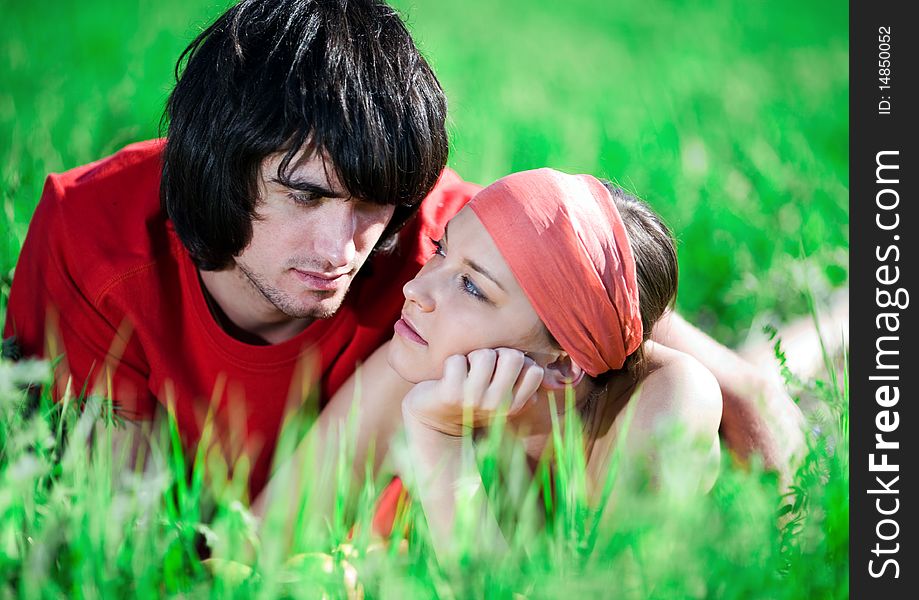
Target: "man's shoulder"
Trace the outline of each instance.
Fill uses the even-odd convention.
[[[92,162],[55,175],[63,184],[69,187],[91,186],[113,180],[120,180],[137,174],[137,172],[153,169],[158,172],[161,167],[161,156],[165,143],[165,139],[153,139],[130,144],[110,155]]]
[[[445,169],[432,190],[424,199],[416,215],[400,232],[398,244],[394,250],[376,255],[353,291],[349,293],[349,299],[362,325],[389,329],[397,319],[403,302],[402,286],[416,275],[418,271],[435,250],[432,241],[441,238],[446,224],[481,188],[477,185],[465,181],[451,169]]]
[[[453,170],[445,168],[434,187],[421,203],[416,216],[401,232],[399,244],[402,258],[407,259],[413,264],[412,276],[434,251],[433,240],[438,240],[443,236],[446,225],[450,219],[458,213],[481,188],[481,186],[464,180]]]
[[[482,189],[480,185],[463,180],[456,172],[449,168],[445,168],[433,189],[423,201],[419,210],[419,219],[423,235],[439,238],[442,234],[447,222],[464,207],[475,194]]]
[[[123,214],[120,210],[113,213],[106,207],[124,205],[138,206],[149,203],[152,198],[158,208],[159,187],[161,171],[162,140],[150,140],[129,145],[114,154],[91,163],[71,169],[62,173],[49,175],[49,184],[55,187],[54,197],[66,214],[80,222],[96,219],[109,220],[104,217],[120,218]]]
[[[160,208],[159,191],[163,142],[158,139],[130,145],[106,158],[62,173],[49,175],[43,194],[30,227],[38,230],[35,235],[46,238],[48,250],[54,253],[60,267],[87,293],[102,289],[112,280],[153,262],[156,258],[169,252],[166,219]]]

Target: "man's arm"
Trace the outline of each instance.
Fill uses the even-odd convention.
[[[697,359],[715,375],[722,392],[723,410],[720,432],[728,447],[745,461],[755,454],[762,456],[766,467],[777,471],[784,477],[790,477],[804,448],[804,421],[802,413],[786,392],[777,374],[762,371],[690,324],[672,310],[660,320],[652,332],[652,340],[681,351]]]
[[[42,357],[50,360],[59,359],[54,375],[54,398],[60,399],[69,385],[72,395],[96,393],[113,399],[116,410],[123,418],[134,420],[151,420],[156,410],[157,402],[148,388],[149,368],[130,322],[123,315],[103,306],[106,296],[95,289],[88,289],[82,274],[88,270],[79,240],[64,222],[61,206],[68,192],[62,182],[65,176],[51,174],[47,179],[41,199],[32,218],[16,267],[7,309],[4,338],[13,338],[23,357]]]

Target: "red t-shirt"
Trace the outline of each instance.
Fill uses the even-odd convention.
[[[70,374],[74,392],[96,384],[108,364],[113,377],[101,376],[122,416],[136,420],[151,419],[158,404],[174,403],[178,427],[186,444],[196,443],[213,397],[215,430],[225,444],[234,442],[231,457],[244,449],[255,457],[250,483],[253,494],[264,487],[271,459],[286,409],[300,406],[318,378],[320,407],[354,371],[356,365],[390,337],[403,303],[402,286],[411,279],[434,249],[428,237],[440,238],[446,223],[479,188],[446,169],[417,215],[401,232],[399,246],[393,254],[376,256],[355,280],[340,310],[332,318],[316,321],[295,337],[280,344],[260,346],[241,342],[227,334],[212,317],[203,295],[197,270],[159,205],[162,139],[130,145],[112,156],[58,175],[49,176],[22,249],[11,290],[4,336],[15,335],[24,356],[64,357],[56,374],[60,393]]]

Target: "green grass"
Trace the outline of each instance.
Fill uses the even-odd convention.
[[[555,432],[558,454],[531,479],[519,477],[525,464],[498,431],[477,443],[477,465],[507,537],[509,550],[501,556],[459,530],[457,560],[438,562],[431,549],[417,504],[411,506],[403,522],[411,525],[408,545],[402,545],[401,526],[387,546],[369,536],[375,498],[383,482],[370,479],[364,489],[348,490],[347,478],[332,479],[332,490],[319,484],[331,480],[306,472],[298,518],[291,527],[289,501],[271,505],[259,532],[245,505],[245,467],[231,481],[218,452],[202,444],[194,455],[182,453],[172,420],[154,431],[154,467],[143,472],[126,468],[126,457],[113,451],[112,436],[119,426],[102,400],[91,398],[82,409],[74,399],[55,404],[47,396],[21,391],[26,382],[47,381],[50,371],[46,363],[0,364],[0,509],[0,594],[43,597],[343,597],[360,592],[367,597],[448,598],[513,597],[550,598],[584,594],[621,598],[843,598],[848,596],[848,397],[844,381],[807,383],[826,409],[820,432],[810,432],[807,453],[789,495],[780,496],[775,478],[754,466],[742,470],[725,457],[714,489],[707,496],[690,493],[678,482],[650,493],[644,487],[619,484],[616,453],[609,470],[618,500],[610,513],[588,503],[580,431],[571,419]],[[310,418],[293,419],[281,444],[284,449],[309,427]],[[313,510],[321,495],[334,495],[333,518],[326,520]],[[460,503],[458,521],[476,519]],[[203,565],[198,556],[205,547],[213,559]]]
[[[678,234],[681,280],[678,307],[690,319],[729,344],[741,341],[755,319],[777,321],[808,312],[807,282],[818,303],[848,278],[848,10],[837,2],[714,0],[705,4],[652,1],[568,2],[398,0],[397,5],[441,80],[450,99],[451,165],[469,180],[486,183],[513,170],[546,166],[610,177],[648,199]],[[768,475],[739,470],[726,462],[714,492],[694,501],[636,495],[617,518],[599,527],[578,495],[549,515],[546,527],[518,526],[508,556],[496,563],[470,546],[462,574],[437,566],[420,527],[407,552],[371,548],[362,533],[349,540],[352,521],[366,522],[377,483],[347,507],[341,497],[339,517],[331,524],[303,522],[296,551],[311,553],[292,562],[273,536],[263,537],[251,577],[226,568],[213,575],[196,560],[196,547],[209,544],[215,556],[238,560],[253,531],[239,480],[227,482],[213,456],[173,453],[168,428],[160,432],[163,466],[152,476],[112,480],[113,458],[102,426],[90,452],[84,439],[94,422],[91,409],[82,422],[75,407],[28,401],[12,384],[15,379],[43,380],[43,373],[22,373],[3,362],[0,378],[0,595],[102,597],[179,595],[302,596],[346,596],[343,576],[353,568],[367,596],[453,597],[566,596],[582,592],[625,597],[799,598],[848,596],[848,398],[846,381],[805,384],[818,401],[821,430],[797,479],[798,489],[784,529],[776,524],[775,512],[783,503]],[[226,5],[213,0],[63,1],[48,4],[0,0],[0,317],[4,311],[11,273],[46,174],[95,160],[128,143],[155,136],[176,59],[187,42]],[[480,455],[483,471],[498,477],[500,451]],[[559,489],[577,491],[578,466],[568,467],[569,480]],[[519,500],[494,490],[496,506]],[[212,465],[210,482],[199,478],[204,463]]]

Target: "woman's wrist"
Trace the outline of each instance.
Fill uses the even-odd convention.
[[[449,442],[461,443],[463,434],[463,426],[437,420],[413,407],[410,402],[404,402],[402,406],[403,421],[408,435],[417,440]]]
[[[463,435],[466,428],[462,424],[446,422],[416,408],[409,398],[402,403],[402,408],[403,420],[407,429],[412,428],[417,434],[426,430],[432,434],[436,433],[443,437],[460,439]]]

